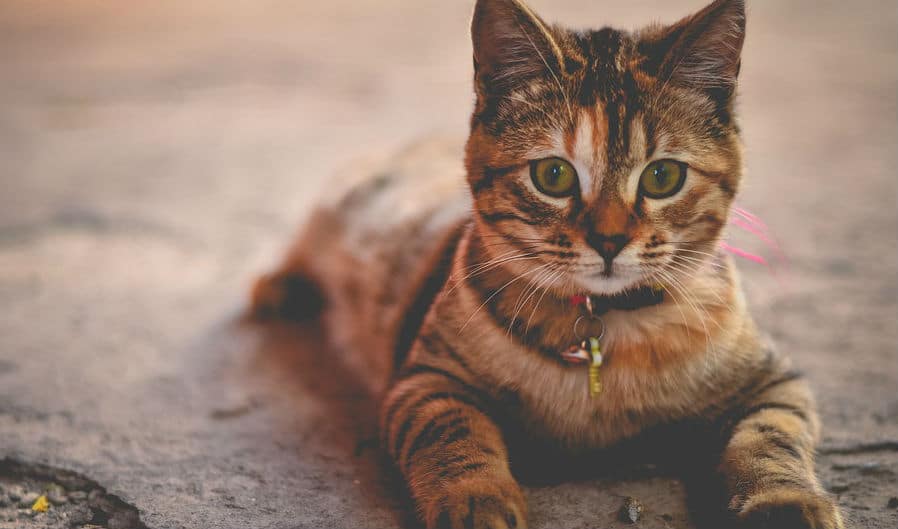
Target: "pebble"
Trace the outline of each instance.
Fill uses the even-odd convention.
[[[68,503],[69,499],[66,495],[65,490],[62,488],[57,486],[55,487],[51,487],[46,491],[47,498],[52,504],[56,505],[60,505]]]
[[[33,492],[27,492],[22,495],[21,496],[18,504],[20,508],[25,508],[29,509],[40,496],[40,494]]]
[[[56,484],[50,484],[45,488],[45,493],[50,501],[53,502],[53,497],[63,497],[67,494],[65,488],[60,485]]]
[[[643,510],[643,505],[635,498],[631,497],[627,497],[619,512],[619,516],[620,520],[626,522],[634,524],[638,522]]]
[[[72,491],[68,493],[69,499],[74,502],[80,502],[85,500],[88,498],[88,494],[83,491]]]
[[[54,505],[62,505],[68,503],[70,499],[66,495],[48,494],[47,499]]]
[[[7,495],[12,502],[18,502],[25,493],[24,489],[22,487],[17,485],[12,485],[7,490]]]

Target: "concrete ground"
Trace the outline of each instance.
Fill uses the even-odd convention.
[[[341,351],[329,350],[315,327],[247,326],[238,320],[250,279],[273,262],[335,168],[362,151],[389,149],[434,130],[463,135],[471,104],[468,2],[377,0],[215,0],[136,2],[3,0],[0,11],[0,492],[69,484],[92,509],[68,522],[105,527],[193,528],[390,527],[408,523],[401,496],[373,441],[373,406],[354,373],[341,367]],[[896,303],[898,160],[898,8],[890,1],[752,0],[743,71],[741,113],[748,151],[748,180],[741,204],[763,216],[788,253],[788,269],[775,276],[758,266],[744,263],[745,285],[759,321],[810,375],[826,427],[818,464],[825,485],[839,496],[851,527],[896,528],[898,485],[898,382]],[[680,482],[652,474],[528,488],[533,527],[620,527],[616,511],[626,496],[638,497],[645,507],[639,527],[689,527]],[[629,28],[653,19],[670,21],[702,5],[702,0],[532,0],[548,18],[580,25],[620,24]],[[7,497],[0,527],[47,527],[64,518],[34,513]]]

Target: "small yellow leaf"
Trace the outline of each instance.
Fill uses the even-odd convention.
[[[39,512],[45,512],[49,509],[50,505],[46,496],[47,495],[41,495],[34,503],[31,508],[32,511]]]

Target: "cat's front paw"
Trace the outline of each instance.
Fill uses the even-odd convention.
[[[843,524],[838,507],[831,497],[825,494],[809,490],[792,488],[782,488],[757,493],[744,500],[733,500],[737,505],[741,504],[736,514],[748,528],[769,529],[843,529]]]
[[[481,477],[462,480],[447,486],[446,493],[423,507],[427,529],[459,529],[463,528],[486,529],[526,529],[526,502],[518,484],[512,479],[492,479]]]

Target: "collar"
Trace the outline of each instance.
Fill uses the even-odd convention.
[[[589,294],[574,295],[569,300],[572,306],[584,306],[591,316],[598,316],[613,310],[622,310],[631,311],[650,306],[658,305],[664,301],[664,288],[660,285],[645,286],[608,296]]]

